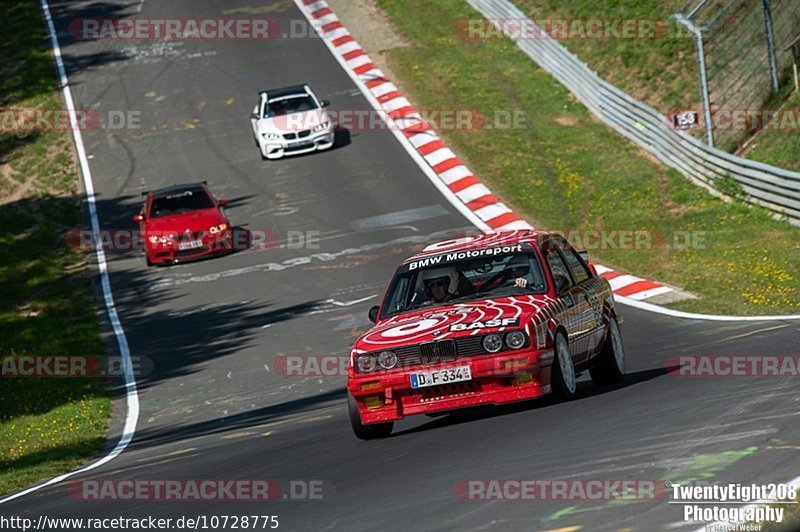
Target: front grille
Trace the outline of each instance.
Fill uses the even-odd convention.
[[[185,233],[178,235],[177,242],[195,241],[200,240],[205,236],[206,232],[204,231],[199,231],[192,233]]]
[[[457,339],[457,348],[459,356],[474,356],[487,354],[482,345],[483,336],[476,335],[463,338]]]
[[[454,361],[457,357],[457,353],[455,341],[451,339],[419,344],[421,361],[425,364],[433,364],[441,362]]]
[[[300,139],[309,137],[311,133],[311,130],[305,130],[307,131],[302,131],[298,133],[287,133],[283,135],[285,140],[294,140],[300,138]]]

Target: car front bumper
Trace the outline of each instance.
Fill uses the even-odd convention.
[[[353,374],[348,380],[348,391],[355,398],[363,424],[396,421],[410,415],[435,413],[481,405],[510,403],[538,398],[551,393],[550,378],[553,356],[552,350],[528,350],[462,358],[455,361],[429,366],[423,366],[370,374]],[[452,368],[469,365],[473,379],[468,381],[415,389],[411,387],[411,374],[420,371],[428,371]]]
[[[161,264],[172,264],[178,262],[186,262],[201,259],[211,255],[228,252],[233,250],[233,233],[230,228],[223,233],[218,235],[205,235],[202,240],[204,246],[197,248],[184,250],[180,250],[178,243],[174,242],[167,245],[153,245],[148,243],[146,250],[151,263],[156,265]]]
[[[279,159],[289,155],[296,155],[325,150],[332,148],[335,141],[335,133],[332,125],[329,129],[314,133],[312,133],[307,137],[300,139],[289,140],[283,139],[265,139],[259,135],[258,142],[262,156],[268,159]]]

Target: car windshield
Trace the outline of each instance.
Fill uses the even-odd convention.
[[[276,99],[271,101],[266,104],[263,118],[270,118],[317,109],[316,103],[310,95],[305,94]]]
[[[203,188],[180,191],[165,196],[154,198],[152,206],[150,216],[152,218],[183,214],[200,210],[209,209],[214,207],[214,202]]]
[[[521,250],[509,253],[497,252],[500,248],[443,254],[412,262],[402,267],[393,280],[386,302],[384,316],[452,303],[460,303],[496,297],[547,293],[547,285],[539,257],[532,249],[526,252],[521,251],[522,246],[510,246]],[[474,256],[479,258],[465,258]]]

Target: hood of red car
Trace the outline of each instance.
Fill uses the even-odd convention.
[[[191,232],[208,231],[210,227],[222,224],[227,222],[224,216],[220,213],[218,209],[208,209],[204,210],[183,214],[166,216],[157,218],[153,218],[147,221],[146,232],[174,232],[180,234],[184,233],[188,230]]]
[[[360,352],[366,352],[437,340],[471,335],[477,332],[491,332],[525,327],[531,320],[544,315],[543,308],[553,303],[553,299],[544,295],[506,297],[441,306],[412,313],[408,313],[387,319],[381,322],[356,341],[355,349]]]

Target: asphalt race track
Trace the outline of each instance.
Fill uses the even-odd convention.
[[[470,229],[469,222],[442,197],[392,135],[385,131],[340,131],[332,151],[271,162],[261,161],[247,120],[259,90],[306,82],[335,109],[369,110],[368,104],[319,39],[155,42],[105,40],[76,42],[66,29],[72,19],[138,16],[152,18],[276,17],[284,21],[305,20],[291,1],[149,0],[145,2],[51,2],[76,105],[101,114],[119,110],[141,111],[141,129],[97,130],[84,132],[103,227],[131,229],[144,191],[173,184],[207,180],[213,193],[232,202],[227,214],[238,227],[280,235],[282,246],[169,268],[147,269],[142,253],[114,253],[109,256],[110,280],[133,356],[147,358],[147,374],[137,377],[142,411],[134,441],[121,456],[82,479],[321,479],[326,483],[323,500],[258,502],[85,502],[69,495],[69,482],[47,488],[0,506],[2,515],[65,517],[164,517],[259,514],[278,515],[282,530],[539,530],[582,525],[585,530],[657,530],[682,521],[681,509],[663,500],[642,502],[465,502],[454,493],[457,482],[467,479],[653,479],[757,483],[787,481],[800,473],[790,466],[800,447],[800,398],[795,378],[681,378],[666,372],[666,359],[677,354],[797,354],[797,322],[714,323],[677,319],[621,307],[630,374],[625,387],[595,389],[584,375],[577,400],[561,404],[545,401],[435,418],[412,418],[397,425],[390,439],[363,443],[352,436],[345,405],[344,378],[286,377],[276,374],[273,361],[280,354],[347,354],[356,336],[368,327],[367,310],[378,301],[397,263],[423,245]],[[318,232],[318,248],[288,245],[289,232]]]

